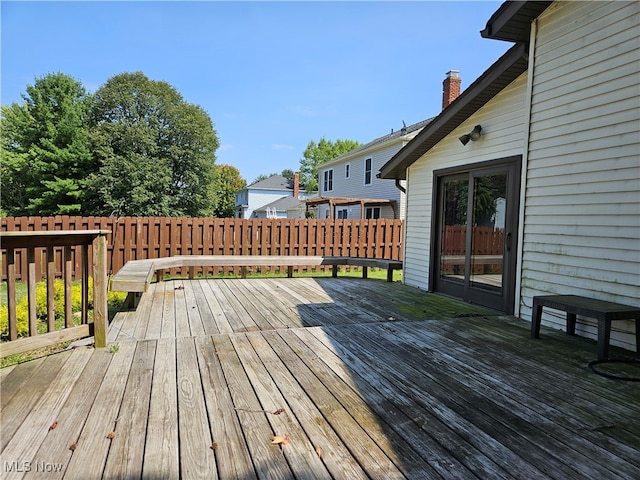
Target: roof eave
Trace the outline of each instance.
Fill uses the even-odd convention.
[[[529,38],[531,22],[536,18],[553,2],[551,1],[506,1],[500,7],[491,17],[488,21],[485,28],[480,33],[483,38],[487,38],[515,42],[527,42]]]
[[[430,149],[494,97],[527,69],[527,45],[523,43],[518,43],[511,48],[490,67],[457,98],[403,148],[395,155],[381,168],[378,177],[388,179],[406,179],[406,169],[416,161]]]

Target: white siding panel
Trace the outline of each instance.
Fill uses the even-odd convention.
[[[522,279],[522,318],[530,318],[532,297],[539,294],[554,293],[575,294],[640,306],[640,77],[638,55],[640,43],[640,2],[557,2],[539,18],[535,58],[525,214],[525,226]],[[613,344],[634,350],[633,322],[614,322]],[[544,322],[565,328],[564,316],[545,313]],[[595,337],[594,321],[579,319],[584,335]]]
[[[410,167],[408,174],[407,217],[405,243],[405,266],[403,274],[405,283],[424,289],[429,289],[429,267],[431,232],[433,182],[433,171],[445,168],[469,164],[472,157],[474,163],[523,154],[525,120],[525,100],[527,77],[526,72],[445,138]],[[463,146],[457,138],[472,130],[477,123],[482,126],[482,139]]]

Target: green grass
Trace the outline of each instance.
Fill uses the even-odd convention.
[[[8,286],[6,282],[2,282],[0,285],[0,307],[6,307],[8,303]],[[23,282],[16,282],[16,297],[18,301],[23,298],[27,296],[27,284]]]

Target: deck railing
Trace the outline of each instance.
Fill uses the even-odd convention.
[[[94,335],[96,347],[105,347],[108,317],[107,308],[107,248],[106,235],[111,233],[107,230],[85,230],[79,231],[2,232],[0,236],[1,248],[5,254],[7,289],[8,327],[8,342],[0,343],[0,353],[2,357],[52,345],[58,343]],[[17,251],[26,252],[27,264],[28,336],[18,339],[18,323],[16,295],[16,255]],[[46,333],[38,334],[38,321],[36,309],[36,266],[44,260],[46,264],[46,288],[47,296]],[[55,270],[56,258],[62,256],[62,277],[64,284],[64,321],[61,328],[56,328],[54,293]],[[80,325],[74,325],[72,306],[72,287],[73,275],[78,265],[81,273],[79,280],[81,287],[82,303],[80,315]],[[93,321],[89,323],[89,280],[91,276],[93,280]],[[71,255],[74,248],[80,250],[80,255]]]

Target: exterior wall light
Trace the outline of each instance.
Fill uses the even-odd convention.
[[[478,140],[481,136],[482,127],[480,125],[476,125],[470,133],[461,136],[459,139],[462,144],[465,145],[470,141],[474,141]]]

